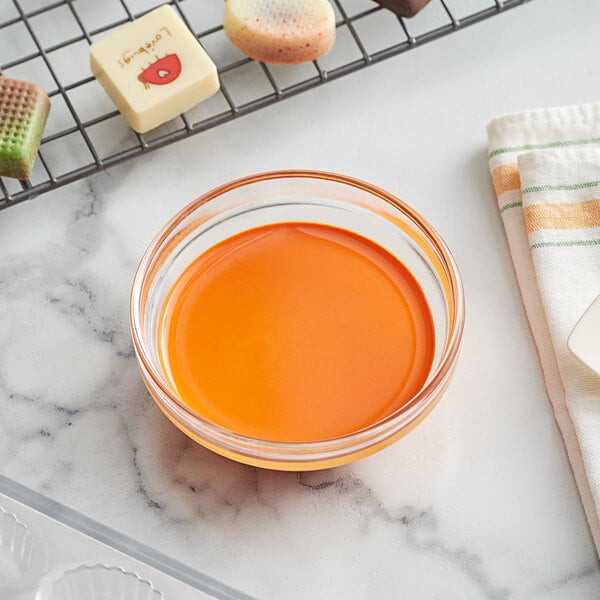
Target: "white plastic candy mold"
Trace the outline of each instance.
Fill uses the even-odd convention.
[[[118,567],[112,567],[102,564],[95,565],[83,565],[67,570],[59,577],[42,585],[38,591],[37,600],[80,600],[84,598],[88,600],[164,600],[164,596],[150,581],[143,579],[137,574]]]
[[[102,525],[7,478],[0,475],[0,600],[253,600],[248,596],[236,591],[221,583],[138,542]]]
[[[26,593],[31,588],[31,584],[42,575],[44,568],[45,555],[43,542],[36,541],[27,524],[23,522],[13,513],[6,510],[0,506],[0,598],[16,598]]]

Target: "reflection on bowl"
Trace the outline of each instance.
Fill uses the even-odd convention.
[[[159,232],[143,257],[134,280],[131,299],[131,328],[141,374],[154,400],[171,421],[193,439],[216,452],[240,462],[281,470],[309,470],[335,466],[356,460],[384,448],[411,430],[430,412],[449,384],[457,361],[464,320],[463,291],[457,267],[443,240],[417,212],[390,194],[367,183],[341,175],[309,171],[284,171],[260,174],[232,182],[203,195],[180,212]],[[189,313],[180,330],[193,341],[201,359],[190,366],[182,360],[181,347],[171,345],[164,328],[178,289],[189,296],[181,305],[190,309],[191,271],[201,265],[199,289],[210,294],[227,280],[231,296],[206,304],[214,313]],[[314,323],[305,316],[307,297],[317,307],[328,304],[335,293],[338,312],[328,307],[325,335],[316,338],[314,354],[304,349],[295,357],[296,344],[280,345],[286,334],[298,341],[298,332],[286,330],[277,314],[277,336],[271,313],[287,301],[301,322]],[[435,339],[422,380],[413,378],[414,356],[423,352],[426,341],[417,330],[417,321],[397,279],[402,273],[414,294],[423,296]],[[331,271],[331,282],[318,271],[345,243],[362,260]],[[402,311],[409,313],[403,331],[413,332],[410,345],[385,337]],[[347,417],[343,410],[354,402],[371,419],[350,428],[334,428]],[[268,241],[284,234],[300,249],[295,253],[267,254]],[[291,289],[282,269],[287,257],[290,270],[303,262],[306,285]],[[379,284],[403,296],[395,309],[390,310],[387,296],[378,297],[370,306],[365,300]],[[262,431],[256,424],[265,405],[286,435]],[[367,263],[372,267],[367,289],[347,279]],[[181,369],[196,379],[184,390],[172,360],[184,365]],[[308,421],[323,420],[323,436],[305,434]],[[286,379],[288,369],[297,375],[293,383],[303,391],[294,396]],[[272,280],[283,285],[274,293],[268,270],[280,268]],[[244,421],[233,418],[238,406],[244,408]],[[329,348],[330,337],[339,331],[340,339]],[[400,389],[411,391],[407,397],[393,396]],[[361,371],[361,357],[372,371]],[[267,309],[256,303],[268,297]],[[250,262],[241,262],[249,247]],[[319,238],[320,250],[308,239]],[[302,381],[302,367],[310,384]],[[346,354],[356,362],[344,363]],[[225,332],[232,322],[237,329]],[[356,349],[345,353],[345,344]],[[230,362],[241,369],[232,370]]]

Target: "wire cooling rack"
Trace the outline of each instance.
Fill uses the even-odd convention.
[[[398,18],[371,0],[333,0],[336,17],[336,42],[332,51],[317,61],[292,67],[280,67],[255,62],[238,52],[228,41],[222,29],[223,0],[169,0],[217,65],[221,82],[221,92],[179,117],[141,136],[131,129],[90,73],[88,47],[93,42],[166,1],[154,0],[0,0],[0,75],[35,82],[48,91],[52,107],[37,160],[30,179],[23,181],[0,178],[0,210],[109,167],[231,120],[448,34],[522,4],[528,0],[432,0],[421,13],[411,19]]]

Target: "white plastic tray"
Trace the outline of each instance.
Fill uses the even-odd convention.
[[[41,495],[0,475],[0,600],[247,600],[251,597],[234,590],[72,510]]]

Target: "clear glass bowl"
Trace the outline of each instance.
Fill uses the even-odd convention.
[[[392,195],[368,183],[341,175],[314,171],[278,171],[254,175],[228,183],[203,195],[179,212],[157,235],[142,258],[133,282],[130,314],[132,335],[141,373],[147,388],[162,411],[173,423],[190,437],[211,450],[243,463],[279,470],[310,470],[333,467],[359,459],[386,447],[413,429],[430,412],[444,392],[452,377],[458,356],[464,321],[464,297],[458,269],[445,243],[430,225],[410,207]],[[158,350],[159,316],[167,295],[181,274],[194,259],[219,242],[248,229],[283,222],[302,222],[326,224],[352,231],[380,245],[406,265],[421,285],[432,311],[436,338],[435,356],[429,377],[419,392],[397,411],[365,428],[342,437],[318,442],[282,443],[250,438],[216,425],[190,409],[177,395],[162,368]]]

